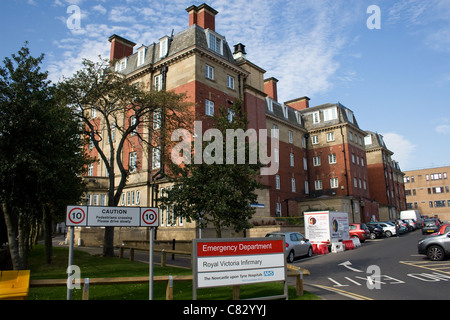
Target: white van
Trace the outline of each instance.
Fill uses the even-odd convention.
[[[422,228],[423,219],[422,219],[420,214],[418,210],[406,210],[400,212],[400,219],[413,219],[415,220],[417,224],[417,228]]]

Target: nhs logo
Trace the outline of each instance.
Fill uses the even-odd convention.
[[[270,276],[274,276],[274,271],[264,271],[264,275],[265,277]]]

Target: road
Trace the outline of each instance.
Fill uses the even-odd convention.
[[[440,262],[429,261],[425,256],[417,254],[417,242],[424,237],[419,229],[415,231],[396,237],[373,240],[368,240],[356,249],[343,252],[320,255],[298,260],[294,264],[310,270],[311,275],[304,279],[305,289],[322,297],[329,300],[346,300],[350,299],[367,300],[446,300],[450,299],[450,258]]]

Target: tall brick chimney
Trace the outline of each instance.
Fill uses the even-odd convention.
[[[297,110],[301,110],[309,108],[309,104],[310,98],[306,96],[303,97],[295,99],[285,102],[285,104],[292,108]]]
[[[265,80],[264,81],[264,92],[271,98],[275,101],[278,102],[277,91],[277,87],[278,79],[272,77]]]
[[[199,6],[192,5],[185,10],[189,13],[189,26],[196,24],[204,29],[209,29],[215,32],[215,17],[219,12],[204,3]]]
[[[125,57],[129,56],[133,54],[133,49],[136,44],[130,41],[115,34],[108,39],[111,44],[111,46],[110,61],[119,60]]]

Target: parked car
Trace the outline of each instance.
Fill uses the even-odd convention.
[[[439,223],[434,219],[427,219],[423,221],[422,234],[431,234],[439,231]]]
[[[431,235],[423,239],[418,242],[418,253],[427,255],[429,259],[435,261],[439,261],[444,260],[446,256],[450,254],[450,232],[435,236]]]
[[[416,221],[413,219],[403,219],[408,225],[409,231],[412,231],[416,230],[418,226]]]
[[[292,263],[296,257],[305,256],[309,257],[313,255],[313,248],[311,243],[301,234],[297,232],[273,232],[266,234],[266,237],[285,237],[285,243],[286,247],[285,254],[286,258],[289,263]]]
[[[394,227],[396,223],[398,223],[400,227],[400,234],[401,234],[405,233],[409,231],[408,224],[409,223],[407,223],[401,219],[397,219],[391,222],[394,224]]]
[[[382,227],[376,224],[367,224],[367,226],[370,232],[369,239],[373,240],[377,238],[381,238],[385,235]]]
[[[431,234],[432,235],[439,235],[450,232],[450,224],[444,224],[440,226],[438,232]]]
[[[388,238],[392,236],[392,235],[396,235],[396,230],[395,225],[391,222],[369,222],[368,225],[370,224],[373,225],[378,225],[382,227],[385,233],[385,236]]]
[[[355,238],[359,238],[359,239],[361,243],[365,242],[365,240],[369,238],[370,234],[370,232],[365,223],[352,223],[350,224],[349,225],[349,231],[350,237]]]

